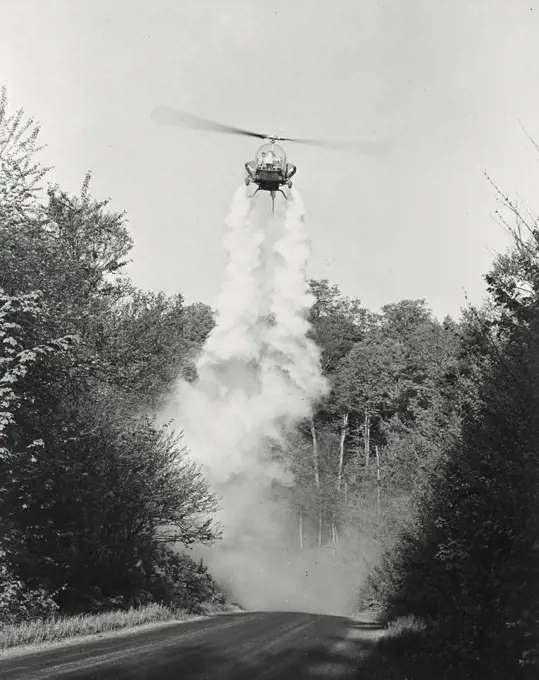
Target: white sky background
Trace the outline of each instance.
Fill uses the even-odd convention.
[[[305,201],[313,251],[310,276],[328,278],[372,309],[400,299],[425,297],[437,316],[458,315],[467,291],[472,302],[480,302],[485,290],[482,275],[488,270],[495,251],[503,250],[509,239],[491,218],[497,206],[493,190],[482,173],[486,171],[504,191],[538,208],[539,157],[522,131],[519,121],[539,141],[539,4],[534,0],[332,0],[227,0],[0,0],[0,84],[6,84],[12,107],[22,107],[42,124],[43,160],[55,166],[49,179],[78,194],[86,170],[93,172],[92,191],[97,199],[112,197],[112,208],[127,211],[135,247],[129,273],[141,288],[183,293],[188,300],[213,304],[220,285],[223,266],[221,231],[234,191],[244,178],[243,164],[254,156],[257,140],[155,126],[149,118],[154,105],[165,105],[234,125],[293,136],[349,139],[390,138],[394,143],[393,153],[384,160],[288,144],[288,159],[299,167],[295,182]]]

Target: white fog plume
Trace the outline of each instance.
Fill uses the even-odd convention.
[[[224,245],[227,261],[222,289],[217,301],[216,325],[205,344],[197,364],[198,380],[193,384],[181,383],[177,390],[176,420],[194,459],[201,464],[210,483],[221,499],[222,510],[218,519],[224,524],[224,537],[216,546],[202,552],[214,575],[232,587],[235,597],[251,607],[283,606],[293,592],[302,586],[297,579],[305,573],[303,564],[296,575],[282,549],[288,529],[286,508],[276,502],[271,493],[272,481],[287,482],[284,468],[269,456],[269,448],[274,442],[285,446],[287,432],[310,415],[313,405],[328,388],[321,374],[319,349],[307,336],[309,325],[306,319],[313,300],[306,278],[309,249],[304,223],[304,208],[298,192],[293,189],[282,213],[284,201],[276,199],[274,216],[270,213],[268,195],[262,191],[252,200],[243,185],[235,194],[230,214],[225,222]]]

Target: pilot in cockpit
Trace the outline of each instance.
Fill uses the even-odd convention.
[[[275,157],[272,151],[271,150],[267,152],[266,157],[264,160],[264,164],[266,168],[267,167],[272,168],[273,166]]]

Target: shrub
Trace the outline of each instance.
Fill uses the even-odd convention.
[[[9,566],[4,552],[0,550],[0,625],[9,624],[15,624],[32,620],[50,618],[60,609],[54,600],[53,595],[42,588],[31,590],[21,581],[16,578]]]
[[[192,612],[202,613],[204,603],[223,604],[227,601],[224,593],[208,572],[208,568],[201,561],[197,562],[187,555],[179,553],[166,546],[159,546],[154,557],[155,563],[148,585],[148,589],[155,601],[164,603],[175,608],[187,609]]]

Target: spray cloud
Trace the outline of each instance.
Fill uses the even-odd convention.
[[[282,201],[275,201],[275,214],[269,214],[267,196],[261,191],[254,200],[249,197],[247,187],[241,186],[235,194],[230,213],[225,223],[224,245],[227,261],[222,289],[217,301],[217,321],[203,348],[197,364],[198,381],[193,384],[181,383],[177,389],[176,417],[192,455],[201,465],[212,486],[221,498],[220,520],[224,527],[223,539],[214,547],[200,550],[215,576],[229,586],[238,600],[250,608],[335,609],[318,599],[312,589],[324,590],[327,598],[329,573],[322,573],[323,567],[305,554],[292,553],[286,548],[290,519],[289,509],[272,491],[276,482],[281,486],[292,483],[284,467],[270,452],[276,446],[286,450],[287,438],[297,424],[311,415],[313,405],[329,389],[321,373],[319,349],[308,336],[308,313],[314,299],[306,280],[309,249],[304,223],[304,210],[300,194],[293,188],[282,214]]]

